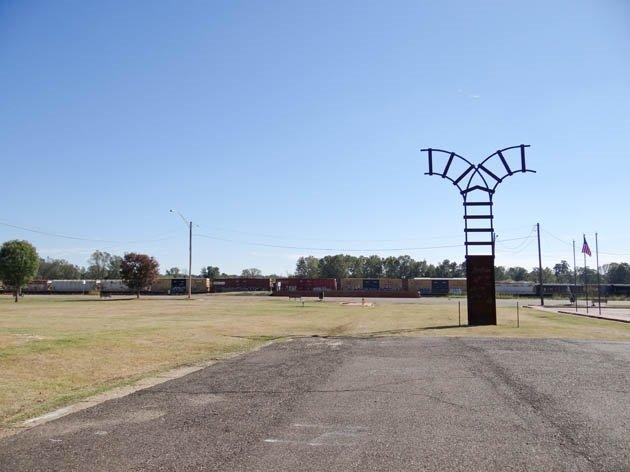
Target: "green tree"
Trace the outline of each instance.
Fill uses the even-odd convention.
[[[574,275],[567,261],[563,260],[559,263],[555,264],[553,268],[553,272],[557,282],[562,283],[572,283],[574,280]]]
[[[208,278],[213,279],[219,278],[221,275],[219,267],[211,266],[207,266],[201,269],[201,276],[204,277]]]
[[[121,265],[121,275],[122,279],[132,291],[134,291],[139,299],[141,290],[145,289],[153,283],[159,275],[159,264],[156,259],[145,254],[132,253],[128,253],[124,255]]]
[[[348,277],[348,262],[347,257],[341,254],[330,256],[325,256],[319,260],[319,269],[320,277],[325,278],[334,278],[338,279]]]
[[[363,277],[370,278],[379,278],[383,276],[383,268],[384,264],[382,258],[377,255],[372,255],[366,258],[364,266],[364,272]]]
[[[18,302],[21,289],[26,283],[34,277],[37,272],[39,261],[39,257],[36,250],[28,241],[12,240],[4,243],[0,249],[0,278],[4,284],[13,288],[15,302]]]
[[[365,273],[365,268],[367,260],[366,256],[348,256],[348,273],[350,277],[357,278],[363,278]]]
[[[117,255],[111,255],[107,263],[107,274],[106,279],[118,279],[121,277],[121,273],[122,257]]]
[[[506,273],[508,279],[514,281],[525,281],[528,277],[528,272],[526,268],[520,267],[509,267]]]
[[[554,283],[558,282],[554,272],[546,266],[542,271],[543,277],[543,284],[550,283]],[[529,281],[537,283],[539,282],[539,268],[535,267],[531,271],[528,276]]]
[[[82,269],[79,267],[63,259],[56,259],[49,258],[45,259],[40,259],[36,277],[39,279],[53,280],[58,279],[63,279],[74,280],[81,279],[82,273]]]
[[[296,264],[295,277],[308,278],[319,278],[319,259],[313,256],[299,257]]]
[[[630,264],[626,263],[612,263],[604,267],[605,272],[608,283],[615,284],[626,284],[630,283]]]
[[[113,255],[105,251],[95,250],[88,260],[88,266],[86,270],[85,277],[89,279],[115,279],[121,277],[121,270],[122,258],[119,256]]]
[[[241,275],[241,277],[253,278],[260,277],[262,276],[262,272],[260,269],[254,268],[251,268],[247,269],[243,269]]]
[[[177,267],[173,267],[171,268],[166,270],[166,271],[165,275],[168,277],[177,278],[181,273],[180,269]]]
[[[383,260],[383,268],[385,277],[392,278],[399,278],[399,262],[398,258],[393,256],[389,256]]]

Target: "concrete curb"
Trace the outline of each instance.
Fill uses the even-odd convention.
[[[560,309],[556,309],[531,305],[527,305],[523,307],[525,307],[544,312],[563,314],[589,318],[601,320],[612,321],[626,323],[630,323],[630,320],[601,316],[593,315]]]

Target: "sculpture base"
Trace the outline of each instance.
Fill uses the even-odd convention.
[[[467,291],[468,325],[472,326],[483,325],[497,325],[496,312],[495,277],[494,272],[494,256],[474,255],[466,256]]]

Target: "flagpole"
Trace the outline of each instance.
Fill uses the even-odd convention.
[[[599,315],[601,318],[601,281],[599,265],[598,250],[598,234],[596,231],[595,235],[596,249],[596,256],[597,272],[598,294],[598,309]]]
[[[584,288],[585,292],[586,310],[587,315],[588,313],[588,292],[587,275],[586,254],[586,252],[584,252],[584,247],[582,251],[583,252],[584,260]],[[585,234],[583,234],[583,240],[586,241],[585,238]]]
[[[576,257],[575,244],[575,240],[573,240],[573,249],[574,271],[574,289],[575,307],[576,313],[578,310],[578,301],[577,280],[577,272]]]

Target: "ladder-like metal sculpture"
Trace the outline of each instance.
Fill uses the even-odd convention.
[[[465,158],[453,152],[431,148],[421,150],[428,153],[429,171],[424,175],[438,175],[451,181],[458,189],[463,198],[464,211],[466,259],[467,266],[468,306],[469,324],[496,324],[496,301],[494,291],[494,267],[495,245],[493,199],[497,187],[504,179],[517,173],[536,172],[526,167],[525,148],[530,146],[521,144],[499,150],[487,157],[479,164],[475,165]],[[471,254],[473,247],[487,254]],[[514,150],[519,150],[520,154],[514,156]],[[445,161],[442,167],[439,161]],[[513,162],[511,167],[507,161]],[[515,156],[517,165],[514,165]]]

